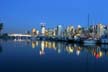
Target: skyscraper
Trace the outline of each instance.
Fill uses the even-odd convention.
[[[34,27],[32,30],[32,35],[36,35],[36,29]]]
[[[62,35],[62,27],[63,26],[59,25],[57,27],[57,34],[55,34],[59,37],[63,36]]]
[[[99,34],[99,39],[103,34],[104,36],[104,25],[100,24],[98,24],[97,31],[98,36]]]
[[[70,27],[69,25],[66,29],[66,32],[68,37],[72,37],[72,35],[74,32],[74,27],[70,25]]]
[[[44,36],[45,36],[45,29],[46,31],[45,27],[45,23],[41,23],[41,35]]]

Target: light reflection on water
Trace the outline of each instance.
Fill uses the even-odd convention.
[[[63,42],[45,41],[0,41],[0,72],[10,71],[13,72],[20,72],[25,71],[36,72],[37,70],[42,71],[52,71],[50,70],[57,71],[69,71],[82,72],[80,71],[87,72],[95,72],[100,71],[105,72],[107,71],[108,59],[108,45],[85,45],[75,44]]]
[[[103,56],[108,56],[108,45],[103,45],[99,46],[93,45],[85,45],[71,44],[66,43],[62,42],[57,42],[43,41],[32,41],[32,48],[35,48],[40,47],[40,52],[39,50],[40,55],[44,55],[45,54],[45,50],[46,48],[50,49],[50,48],[57,52],[57,53],[61,53],[63,50],[63,52],[67,52],[69,54],[76,53],[77,56],[79,56],[81,52],[86,51],[92,54],[92,56],[96,57],[97,58],[101,58]]]

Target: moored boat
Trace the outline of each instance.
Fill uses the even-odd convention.
[[[89,38],[90,39],[83,40],[83,44],[96,44],[97,40]]]

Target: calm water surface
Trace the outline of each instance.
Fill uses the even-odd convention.
[[[0,72],[36,72],[45,71],[50,72],[55,71],[73,72],[71,71],[76,72],[108,72],[108,45],[102,45],[98,46],[92,45],[85,45],[71,44],[63,42],[59,42],[41,41],[0,41]]]

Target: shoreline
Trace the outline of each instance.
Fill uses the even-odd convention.
[[[4,37],[0,37],[0,40],[13,40],[20,41],[24,40],[27,41],[25,40],[36,41],[49,41],[62,42],[74,43],[79,44],[93,44],[97,45],[104,44],[108,44],[108,42],[103,43],[105,42],[102,42],[102,39],[97,40],[91,39],[80,39],[82,38],[76,39],[72,38],[70,39],[65,37],[65,38],[58,37],[60,38],[56,37],[30,37],[26,38],[28,37],[19,38],[19,39],[15,37],[6,36]]]

